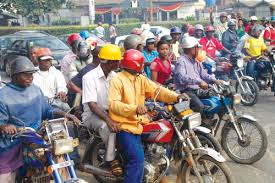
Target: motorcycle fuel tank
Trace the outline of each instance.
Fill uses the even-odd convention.
[[[174,129],[172,125],[171,125],[169,121],[163,119],[158,121],[149,123],[149,124],[143,126],[142,140],[144,141],[151,142],[156,143],[154,142],[163,143],[167,143],[171,141],[174,133]]]
[[[209,97],[211,98],[205,99],[201,99],[201,101],[205,106],[204,113],[208,115],[213,115],[219,112],[222,106],[221,102],[220,101],[219,97],[213,96]]]

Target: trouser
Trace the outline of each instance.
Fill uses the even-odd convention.
[[[105,145],[106,149],[105,160],[108,161],[113,161],[115,158],[115,154],[116,134],[111,132],[108,126],[105,121],[98,117],[98,116],[91,112],[84,112],[82,115],[83,122],[89,129],[93,129],[94,131],[98,132],[101,138]]]
[[[246,72],[248,76],[255,78],[256,77],[255,70],[255,63],[257,63],[253,60],[250,60],[247,65],[247,72]]]
[[[115,44],[116,37],[111,37],[110,40],[111,44]]]
[[[202,114],[203,113],[204,105],[201,101],[199,97],[197,96],[196,91],[197,90],[188,90],[184,92],[191,98],[190,101],[190,106],[193,111],[198,112]]]
[[[144,152],[141,140],[141,136],[139,135],[135,135],[124,131],[120,131],[122,132],[117,133],[117,137],[120,147],[120,149],[122,153],[126,160],[127,165],[124,177],[124,183],[141,183],[142,181],[143,176],[144,172]]]
[[[5,174],[0,174],[0,183],[15,183],[16,175],[16,171],[12,171],[14,172],[3,173]]]

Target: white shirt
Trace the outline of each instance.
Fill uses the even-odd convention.
[[[44,95],[50,99],[55,97],[59,92],[63,92],[67,93],[67,91],[65,79],[62,73],[54,67],[50,67],[49,71],[39,71],[33,74],[33,83],[39,87],[42,91]]]
[[[150,31],[150,24],[147,23],[146,25],[145,23],[141,25],[141,29],[143,30],[147,30]]]
[[[113,71],[108,74],[107,78],[106,78],[102,69],[100,65],[86,74],[85,74],[83,78],[83,82],[82,102],[84,105],[84,111],[90,110],[89,109],[87,103],[90,102],[96,102],[99,107],[103,110],[108,110],[108,93],[109,83],[112,78],[117,73],[113,72]]]
[[[101,26],[99,26],[95,28],[96,34],[99,38],[103,38],[105,34],[105,29]]]
[[[64,56],[63,60],[60,62],[61,70],[62,74],[63,74],[66,81],[66,83],[68,83],[70,79],[69,76],[69,69],[72,62],[75,61],[77,56],[72,52],[68,53],[68,54]]]

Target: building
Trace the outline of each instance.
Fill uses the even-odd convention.
[[[235,8],[243,12],[243,14],[245,17],[249,17],[253,15],[257,16],[258,17],[269,17],[275,14],[275,0],[265,0],[255,1],[250,1],[238,0],[240,1],[235,4]]]
[[[7,11],[1,10],[0,11],[0,26],[20,25],[19,23],[18,25],[18,16],[11,13]]]

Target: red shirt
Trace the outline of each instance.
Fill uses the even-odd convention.
[[[271,26],[270,26],[266,28],[264,32],[263,38],[266,39],[270,39],[271,41],[270,40],[270,45],[275,45],[275,28],[274,28]]]
[[[245,28],[245,32],[248,33],[252,26],[250,22]]]
[[[168,60],[169,65],[167,69],[165,66],[162,61],[159,57],[157,58],[153,61],[151,65],[154,63],[156,63],[155,67],[151,67],[151,70],[157,72],[158,72],[157,82],[161,83],[159,84],[163,84],[165,83],[167,79],[169,79],[170,76],[172,71],[171,64],[170,60]]]
[[[216,50],[221,51],[223,49],[223,45],[214,37],[212,37],[209,41],[206,37],[202,37],[204,38],[201,38],[200,43],[201,44],[203,48],[211,58],[215,58]]]

